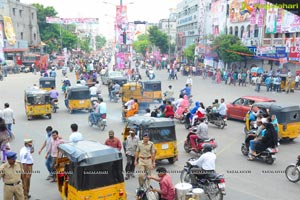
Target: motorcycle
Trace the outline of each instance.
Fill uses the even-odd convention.
[[[213,113],[211,107],[208,107],[207,110],[207,122],[215,125],[219,128],[221,129],[225,129],[223,128],[227,125],[226,122],[226,116],[221,116],[221,115],[217,113]]]
[[[51,102],[51,108],[53,113],[56,113],[57,111],[58,108],[59,110],[58,103],[58,99],[53,99]]]
[[[105,131],[104,130],[107,125],[107,123],[106,114],[104,114],[100,117],[95,117],[97,118],[95,123],[94,121],[93,123],[92,116],[92,111],[89,115],[88,120],[89,125],[91,128],[94,124],[95,125],[100,128],[101,131]]]
[[[184,125],[186,129],[188,129],[194,126],[198,126],[200,123],[200,118],[198,118],[198,117],[194,119],[194,124],[192,124],[191,114],[190,112],[185,116],[185,120]],[[203,119],[206,119],[204,116]]]
[[[177,114],[176,113],[175,111],[174,118],[180,121],[180,123],[184,124],[185,122],[186,116],[189,112],[187,107],[185,110],[181,115]]]
[[[263,151],[259,154],[256,156],[253,155],[254,159],[256,160],[260,160],[266,162],[266,163],[271,165],[276,160],[276,156],[275,154],[279,151],[275,148],[267,148],[267,149]],[[254,136],[247,135],[251,133],[255,133],[255,131],[250,131],[246,134],[245,135],[245,141],[243,144],[242,142],[241,151],[244,156],[248,156],[249,154],[250,139],[251,140],[255,138]]]
[[[120,98],[120,96],[119,92],[115,92],[117,93],[114,93],[113,97],[113,101],[112,102],[118,103],[118,102]]]
[[[152,191],[153,187],[149,184],[149,179],[147,177],[148,173],[147,175],[147,172],[144,178],[144,184],[138,188],[136,190],[136,196],[137,198],[135,199],[142,200],[158,200],[159,198],[159,194],[156,192]]]
[[[290,182],[297,183],[299,180],[300,182],[300,155],[298,155],[297,159],[296,164],[293,163],[287,166],[285,172],[285,174],[287,178]]]
[[[203,189],[205,194],[207,195],[208,199],[213,200],[213,199],[218,200],[223,200],[224,195],[226,194],[225,191],[225,179],[224,175],[219,174],[215,173],[203,174],[199,175],[195,174],[196,182],[198,182],[194,185],[192,184],[190,175],[193,173],[191,169],[196,168],[198,167],[192,165],[188,162],[186,162],[186,164],[180,175],[180,179],[182,183],[183,182],[188,183],[193,185],[193,188],[199,188]],[[192,158],[187,161],[195,160],[196,159]]]
[[[94,104],[99,100],[97,99],[102,98],[101,94],[97,94],[99,95],[91,95],[91,98],[90,98],[92,105],[96,105]]]
[[[196,135],[196,133],[190,132],[187,137],[185,141],[184,142],[184,149],[187,153],[191,153],[189,152],[194,151],[196,153],[202,154],[203,146],[205,144],[211,144],[214,150],[217,146],[217,143],[216,143],[214,138],[208,138],[204,140],[197,139],[199,140],[195,141],[196,146],[193,146],[191,142],[190,137],[192,135]]]

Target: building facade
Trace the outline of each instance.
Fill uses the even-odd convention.
[[[158,26],[161,31],[167,34],[171,42],[171,43],[175,43],[176,39],[176,18],[174,19],[171,18],[167,19],[161,19],[159,22]]]
[[[6,59],[16,61],[16,57],[21,56],[25,52],[31,49],[37,49],[41,48],[41,42],[39,30],[37,22],[37,14],[36,9],[32,6],[25,4],[21,3],[20,0],[2,0],[0,7],[0,22],[5,29],[4,19],[6,16],[11,18],[13,29],[16,37],[16,42],[14,43],[8,42],[6,33],[4,31],[4,54]]]

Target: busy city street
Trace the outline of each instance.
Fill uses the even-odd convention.
[[[71,114],[67,111],[63,101],[64,98],[60,90],[61,82],[64,78],[61,73],[61,70],[57,70],[56,85],[60,93],[59,98],[59,108],[56,113],[52,113],[52,119],[44,118],[35,119],[28,121],[24,109],[24,90],[34,84],[38,84],[39,74],[34,75],[33,73],[9,75],[0,85],[1,97],[0,104],[3,105],[8,102],[14,111],[16,122],[12,129],[16,139],[11,143],[11,151],[19,152],[23,144],[24,139],[32,138],[35,151],[33,154],[34,162],[30,193],[32,195],[31,199],[38,200],[43,200],[47,199],[56,200],[60,199],[56,184],[46,180],[47,176],[47,171],[45,165],[45,150],[39,156],[38,152],[44,141],[47,126],[51,126],[58,131],[60,136],[67,142],[71,133],[70,126],[73,123],[77,123],[81,132],[85,140],[93,140],[103,143],[108,137],[108,131],[113,129],[117,138],[122,139],[122,133],[124,124],[121,120],[121,103],[113,103],[108,101],[107,86],[102,86],[102,91],[104,99],[108,106],[107,125],[104,131],[100,131],[98,127],[89,127],[88,122],[88,113],[84,111]],[[299,196],[299,184],[293,184],[286,179],[284,172],[286,166],[295,161],[296,157],[299,152],[299,139],[289,142],[282,143],[279,147],[279,151],[276,161],[271,165],[257,161],[248,161],[246,157],[241,154],[241,144],[244,140],[244,122],[229,120],[225,129],[219,129],[215,126],[210,124],[208,133],[210,137],[214,137],[218,145],[216,152],[217,157],[216,166],[217,172],[225,175],[226,183],[226,194],[225,199],[263,200],[270,199],[276,200],[283,199],[297,200]],[[287,94],[283,93],[266,92],[265,87],[262,88],[260,93],[254,92],[254,87],[248,85],[245,87],[221,84],[217,84],[210,79],[204,79],[200,76],[192,76],[193,82],[192,90],[193,100],[203,102],[205,106],[211,105],[214,99],[225,98],[225,102],[230,102],[244,95],[255,95],[264,96],[275,99],[278,102],[285,104],[299,104],[299,92]],[[183,125],[176,121],[176,134],[179,153],[178,160],[175,164],[170,164],[166,161],[157,162],[157,166],[163,166],[168,169],[172,177],[174,185],[179,182],[180,172],[188,159],[196,155],[192,153],[186,153],[183,148],[183,143],[188,132]],[[178,75],[178,80],[167,80],[168,74],[166,70],[155,70],[156,80],[162,81],[162,91],[166,90],[168,85],[172,85],[175,90],[175,96],[179,96],[179,90],[183,88],[186,82],[187,76]],[[135,199],[135,191],[138,185],[137,177],[125,181],[126,187],[127,199]],[[67,76],[71,80],[71,84],[75,84],[75,74],[68,72]],[[157,183],[152,180],[151,185],[158,187]],[[145,80],[144,70],[140,70],[143,77]],[[3,186],[1,183],[1,190]]]

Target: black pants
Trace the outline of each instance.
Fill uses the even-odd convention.
[[[127,155],[126,154],[127,159],[126,168],[125,167],[126,173],[126,175],[130,175],[134,173],[135,167],[134,163],[135,159],[135,156]]]

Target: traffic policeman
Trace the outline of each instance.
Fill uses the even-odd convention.
[[[153,142],[149,141],[149,133],[146,133],[146,131],[143,135],[143,140],[138,143],[136,151],[135,160],[135,166],[137,167],[139,174],[138,179],[140,187],[141,186],[144,184],[145,171],[149,177],[151,174],[151,170],[155,168],[155,155],[156,151]]]
[[[6,200],[24,200],[24,196],[22,182],[21,178],[22,170],[22,166],[20,162],[16,161],[17,157],[15,152],[8,152],[7,155],[7,162],[1,165],[0,168],[0,178],[3,178],[4,186],[3,199]]]

